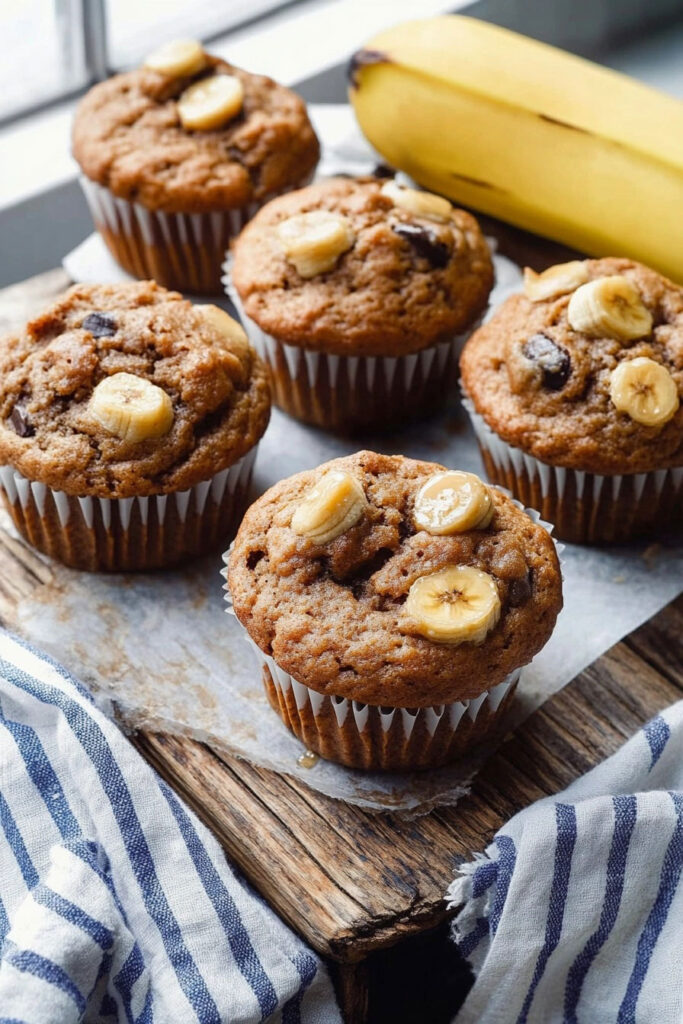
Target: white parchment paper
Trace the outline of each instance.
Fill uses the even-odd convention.
[[[61,660],[93,690],[112,698],[128,727],[145,726],[194,736],[266,767],[295,775],[325,794],[376,809],[421,810],[440,802],[454,802],[464,793],[478,762],[472,760],[434,772],[390,776],[352,771],[321,760],[308,770],[297,763],[303,748],[268,707],[255,660],[236,621],[224,613],[220,558],[212,556],[189,568],[147,575],[88,575],[53,565],[54,579],[17,605],[16,629]],[[604,550],[566,546],[564,554],[565,606],[550,642],[523,674],[513,718],[518,722],[618,640],[662,608],[683,589],[683,547],[665,543]],[[254,497],[282,477],[363,447],[425,459],[480,473],[483,467],[465,414],[456,403],[436,420],[382,437],[338,438],[299,424],[276,410],[256,460]],[[357,132],[347,107],[323,107],[312,110],[324,147],[323,173],[369,171],[375,158]],[[64,260],[74,280],[125,280],[97,235],[93,235]],[[519,285],[519,269],[496,255],[497,286],[492,298],[492,307]]]

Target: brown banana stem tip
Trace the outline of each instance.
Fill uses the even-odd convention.
[[[362,49],[355,52],[350,59],[347,70],[347,76],[352,88],[358,88],[359,84],[357,72],[363,67],[376,64],[387,63],[392,63],[391,58],[386,54],[380,51],[367,49]]]

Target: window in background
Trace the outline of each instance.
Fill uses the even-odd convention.
[[[144,0],[106,0],[108,49],[110,65],[116,70],[137,65],[152,48],[174,38],[191,37],[205,40],[222,34],[234,27],[257,18],[269,11],[290,4],[292,0],[208,0]]]
[[[294,0],[0,0],[0,27],[3,43],[3,60],[0,66],[0,123],[16,119],[45,105],[75,94],[110,72],[134,66],[152,49],[170,39],[186,36],[207,39],[222,35],[236,26],[260,17],[268,11],[298,2]]]
[[[0,23],[3,45],[2,68],[0,72],[0,119],[32,109],[48,101],[64,96],[85,85],[88,79],[83,52],[83,37],[80,25],[81,3],[73,0],[2,0],[0,7]]]

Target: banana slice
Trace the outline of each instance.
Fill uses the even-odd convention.
[[[643,302],[640,293],[630,280],[621,275],[614,275],[593,280],[579,287],[571,297],[567,311],[568,321],[572,329],[593,337],[610,337],[620,340],[633,340],[648,335],[652,329],[652,315]]]
[[[368,504],[362,487],[358,479],[346,472],[337,470],[330,470],[308,491],[292,517],[291,526],[296,533],[306,537],[318,544],[326,544],[348,530],[358,522]]]
[[[571,261],[566,263],[552,266],[539,274],[528,267],[524,267],[524,290],[527,297],[533,302],[543,301],[569,293],[588,281],[588,271],[584,262],[580,261]]]
[[[416,496],[413,517],[416,526],[434,535],[447,535],[473,529],[484,529],[491,523],[494,507],[489,488],[474,474],[458,471],[449,471],[432,475],[421,488]]]
[[[229,341],[231,349],[237,354],[246,355],[249,348],[249,343],[247,335],[241,325],[221,308],[213,304],[198,304],[193,307],[200,315],[220,336],[224,337]]]
[[[396,206],[417,216],[441,222],[450,220],[453,208],[452,204],[447,199],[429,192],[417,190],[401,186],[392,180],[388,180],[380,189],[380,193],[389,199]]]
[[[343,215],[323,210],[319,210],[293,216],[281,222],[276,229],[277,236],[287,258],[294,266],[301,277],[310,278],[332,269],[340,255],[349,250],[353,245],[356,237],[349,220]]]
[[[194,75],[206,65],[206,55],[201,45],[198,41],[190,39],[181,39],[169,42],[161,46],[148,55],[145,61],[144,66],[172,77],[180,77]]]
[[[183,127],[189,130],[207,131],[222,127],[240,112],[243,106],[244,90],[241,81],[233,75],[217,74],[195,83],[182,92],[177,102],[179,116]]]
[[[620,363],[611,374],[610,383],[610,396],[617,410],[627,413],[636,422],[649,426],[659,426],[669,421],[677,412],[679,405],[679,397],[676,382],[667,368],[661,364],[647,357],[637,357]]]
[[[494,578],[473,566],[451,566],[416,580],[411,587],[404,607],[413,624],[420,634],[436,642],[455,645],[463,643],[481,644],[499,620],[501,612],[500,600]]]
[[[122,439],[133,443],[163,436],[170,430],[174,419],[173,407],[169,395],[162,389],[146,379],[126,372],[120,372],[104,379],[95,387],[89,403],[90,412],[100,425],[110,433]]]

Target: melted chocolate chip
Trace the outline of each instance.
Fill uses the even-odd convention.
[[[563,388],[571,372],[571,362],[569,353],[545,335],[538,333],[530,337],[524,345],[522,350],[525,357],[538,365],[542,373],[543,386],[551,390],[559,390]]]
[[[530,597],[532,592],[531,577],[531,569],[526,576],[513,580],[509,589],[509,603],[511,607],[517,607],[525,603]]]
[[[116,320],[111,316],[106,313],[95,312],[88,315],[83,321],[81,327],[85,330],[90,332],[95,338],[112,336],[118,331],[118,326]]]
[[[434,268],[442,268],[446,266],[450,258],[451,253],[447,244],[439,240],[428,227],[416,224],[400,222],[392,226],[393,231],[410,243],[419,255],[427,259]]]
[[[397,172],[394,168],[384,163],[378,163],[372,171],[372,176],[381,179],[387,179],[394,178]]]
[[[30,423],[25,409],[21,404],[16,404],[12,410],[9,419],[17,435],[21,437],[32,437],[35,433],[35,429]]]
[[[246,562],[248,570],[253,571],[261,560],[265,557],[265,552],[262,550],[254,550],[248,553]]]

